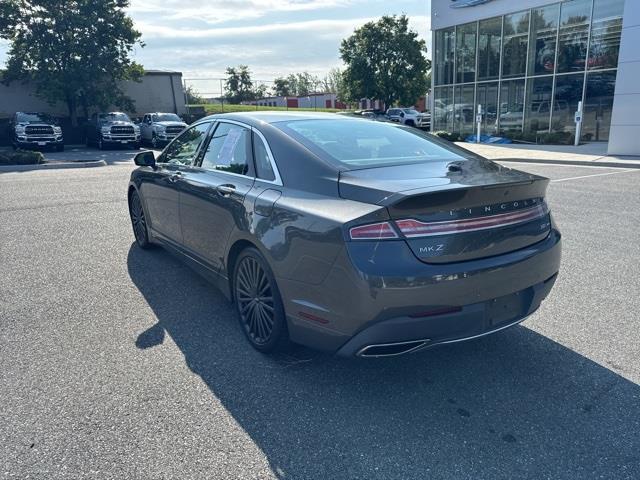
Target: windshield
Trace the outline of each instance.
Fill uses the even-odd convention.
[[[17,116],[17,123],[32,123],[41,122],[50,124],[54,123],[53,119],[49,115],[45,114],[37,113],[19,113]]]
[[[414,115],[416,115],[420,112],[418,112],[414,109],[403,109],[404,113]]]
[[[182,122],[182,121],[178,115],[174,114],[167,113],[163,113],[161,114],[156,114],[152,116],[154,122]]]
[[[110,113],[108,114],[101,114],[100,117],[101,120],[112,121],[116,121],[131,122],[130,118],[124,113]]]
[[[419,163],[431,161],[442,161],[465,160],[461,156],[430,139],[428,135],[417,130],[400,127],[389,123],[338,119],[336,120],[303,120],[275,123],[275,125],[321,157],[326,157],[339,166],[354,169],[410,163]]]

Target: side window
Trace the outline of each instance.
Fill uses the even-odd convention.
[[[259,136],[254,134],[253,139],[255,162],[258,178],[270,181],[274,181],[276,178],[272,167],[267,149],[263,141]]]
[[[197,125],[186,130],[169,145],[163,154],[162,163],[175,164],[188,166],[193,164],[198,148],[205,138],[210,124],[210,122]]]
[[[203,157],[202,168],[224,171],[237,174],[246,175],[249,170],[249,166],[251,159],[251,133],[249,129],[234,124],[224,123],[220,123],[214,133],[206,151]]]

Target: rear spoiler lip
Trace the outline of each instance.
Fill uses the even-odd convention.
[[[524,181],[507,181],[499,183],[494,183],[483,185],[455,184],[440,185],[400,191],[383,198],[377,204],[381,206],[389,207],[409,198],[417,196],[445,192],[449,191],[454,192],[462,190],[470,190],[474,189],[491,190],[499,189],[507,187],[518,187],[537,184],[545,191],[550,181],[547,177],[536,176]]]

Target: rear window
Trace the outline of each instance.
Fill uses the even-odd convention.
[[[430,139],[428,135],[415,129],[405,128],[388,123],[335,119],[337,120],[303,120],[275,123],[275,125],[315,153],[330,160],[339,166],[354,169],[433,161],[446,161],[465,160],[462,156]]]

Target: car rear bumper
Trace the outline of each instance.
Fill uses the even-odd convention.
[[[376,323],[359,332],[338,350],[337,355],[344,356],[376,357],[393,356],[413,352],[438,345],[474,339],[497,332],[520,323],[538,309],[542,301],[547,297],[557,278],[556,274],[545,281],[520,291],[498,298],[461,307],[459,311],[437,315],[416,318],[408,316],[398,317]]]
[[[337,352],[341,355],[358,355],[367,345],[401,342],[426,341],[422,347],[483,335],[521,321],[537,309],[552,287],[560,267],[561,251],[561,235],[553,228],[547,238],[526,248],[493,257],[448,264],[426,264],[417,259],[405,242],[387,241],[367,246],[366,242],[351,242],[337,258],[325,277],[314,286],[301,279],[277,278],[283,294],[292,340],[315,348]]]

